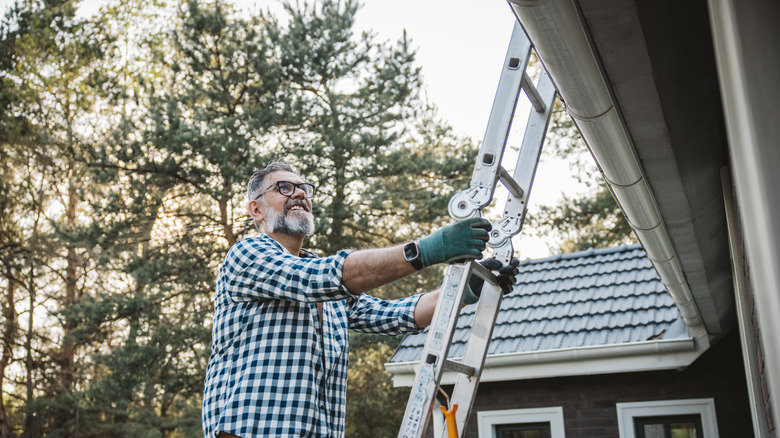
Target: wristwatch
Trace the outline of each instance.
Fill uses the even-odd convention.
[[[414,241],[407,244],[403,247],[404,255],[405,260],[409,262],[415,269],[419,270],[423,268],[423,265],[419,245],[417,241]]]

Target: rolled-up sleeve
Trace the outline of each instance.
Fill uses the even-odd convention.
[[[397,300],[383,300],[363,294],[350,306],[348,316],[350,329],[361,332],[391,335],[397,335],[418,332],[422,330],[416,325],[414,318],[414,311],[421,294]]]
[[[295,256],[288,252],[270,237],[264,235],[256,238],[242,239],[231,248],[220,270],[220,279],[230,299],[234,301],[265,300],[285,300],[299,302],[312,302],[329,301],[355,298],[342,283],[342,271],[345,258],[352,251],[344,250],[332,256],[320,258],[310,258]]]

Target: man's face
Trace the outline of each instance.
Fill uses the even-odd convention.
[[[314,233],[314,219],[311,212],[312,208],[311,200],[306,198],[302,190],[297,187],[289,197],[279,193],[278,188],[274,183],[278,181],[287,181],[295,183],[304,182],[301,178],[293,173],[284,171],[278,171],[266,175],[264,182],[264,194],[254,201],[258,203],[258,210],[262,218],[261,225],[267,233],[281,233],[299,236],[308,236]],[[250,204],[250,212],[252,207]]]

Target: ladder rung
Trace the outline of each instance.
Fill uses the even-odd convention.
[[[524,191],[523,189],[511,175],[501,166],[499,166],[498,175],[499,180],[504,184],[512,195],[516,198],[522,198]]]
[[[454,371],[465,375],[469,377],[476,375],[476,370],[474,367],[462,364],[448,359],[444,362],[443,367],[445,369]]]
[[[521,86],[523,90],[525,90],[527,96],[536,111],[540,113],[544,112],[546,110],[546,106],[536,87],[534,85],[530,77],[524,72],[521,82]]]

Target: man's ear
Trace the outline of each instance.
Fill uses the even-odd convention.
[[[248,211],[249,215],[253,218],[256,224],[262,223],[265,219],[265,214],[263,208],[258,201],[251,201],[248,205]]]

